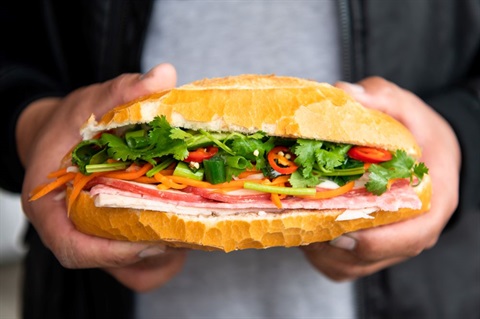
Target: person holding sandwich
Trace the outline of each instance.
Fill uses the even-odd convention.
[[[21,1],[0,4],[2,30],[17,28],[15,35],[6,32],[1,58],[0,93],[6,102],[3,131],[6,141],[1,187],[22,193],[23,207],[30,223],[26,239],[29,250],[25,261],[24,318],[194,318],[257,317],[389,318],[398,317],[442,318],[476,318],[480,289],[476,251],[480,238],[477,230],[480,208],[476,194],[480,183],[478,136],[480,132],[480,43],[479,6],[474,0],[447,1],[428,5],[411,0],[408,5],[382,1],[209,2],[156,0],[106,3],[97,0],[81,5],[73,16],[65,5],[51,1],[31,3],[29,11],[23,10]],[[78,131],[90,114],[101,116],[114,107],[147,95],[204,78],[244,73],[292,75],[335,84],[365,106],[388,114],[407,126],[423,150],[422,160],[428,166],[433,188],[430,212],[407,221],[345,234],[328,242],[317,242],[299,249],[274,248],[228,253],[175,249],[162,244],[115,241],[80,233],[69,220],[64,202],[50,196],[35,202],[28,201],[29,195],[54,170],[67,151],[78,141]]]

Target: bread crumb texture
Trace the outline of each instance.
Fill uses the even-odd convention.
[[[402,149],[412,156],[420,157],[420,149],[411,133],[399,122],[386,114],[363,107],[343,91],[329,84],[292,77],[247,74],[220,78],[204,79],[174,89],[156,93],[117,107],[105,114],[98,122],[92,115],[82,128],[82,134],[85,140],[91,138],[98,132],[135,123],[146,123],[152,121],[155,116],[165,116],[172,126],[193,129],[202,129],[212,131],[238,131],[244,133],[254,133],[260,130],[270,135],[297,138],[315,139],[327,141],[379,147],[390,150]]]
[[[208,217],[200,216],[180,215],[155,211],[120,208],[96,207],[93,198],[85,191],[81,192],[78,199],[73,203],[69,217],[79,231],[104,238],[119,240],[145,242],[163,242],[173,247],[206,250],[222,250],[226,252],[248,249],[262,249],[278,246],[289,247],[307,245],[311,243],[331,240],[345,233],[392,223],[411,218],[427,212],[430,208],[430,200],[432,191],[429,176],[415,189],[423,205],[419,210],[404,209],[394,212],[379,211],[371,214],[373,219],[360,219],[341,221],[334,220],[345,210],[335,210],[311,211],[303,210],[291,211],[275,214],[259,215],[255,213],[230,216],[215,216]]]

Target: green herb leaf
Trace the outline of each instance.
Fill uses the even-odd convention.
[[[171,155],[178,160],[182,160],[188,156],[188,152],[186,144],[182,139],[173,139],[170,137],[172,128],[164,116],[162,117],[157,117],[148,124],[151,128],[148,134],[148,139],[144,148],[133,148],[128,146],[123,139],[112,134],[104,133],[100,139],[103,144],[108,145],[108,153],[111,158],[124,161],[140,159],[156,165],[156,160],[154,159],[167,155]],[[177,136],[180,134],[177,130],[174,135]]]
[[[294,172],[290,177],[289,182],[292,186],[294,188],[314,187],[319,184],[319,178],[313,175],[312,174],[309,178],[305,178],[303,173],[299,171],[302,169],[300,167],[300,169]]]
[[[170,136],[168,136],[172,139],[178,139],[185,140],[192,137],[193,135],[179,128],[172,128],[170,131]]]
[[[413,169],[414,175],[418,178],[418,182],[416,185],[420,184],[423,179],[423,178],[426,173],[427,175],[429,170],[423,162],[414,165]]]
[[[308,179],[312,177],[313,166],[314,166],[316,160],[316,156],[315,154],[317,149],[320,149],[323,143],[320,141],[308,140],[302,139],[298,139],[296,144],[293,150],[297,157],[294,162],[299,166],[302,167],[302,174],[304,178]]]
[[[379,164],[373,164],[368,168],[369,176],[369,180],[365,185],[368,191],[376,195],[382,195],[387,189],[388,182],[390,179],[401,178],[408,178],[412,179],[413,174],[421,180],[424,174],[429,171],[423,163],[415,164],[415,160],[411,157],[407,155],[405,151],[401,150],[397,150],[393,155],[392,160]]]
[[[390,174],[388,170],[380,165],[373,164],[368,168],[369,174],[369,181],[365,185],[366,189],[370,192],[376,195],[380,195],[384,193],[387,189],[388,182]]]
[[[345,159],[343,155],[332,152],[322,149],[317,149],[315,152],[315,157],[316,161],[320,167],[322,167],[327,170],[332,170],[336,167],[341,166]]]
[[[72,152],[72,163],[78,166],[79,170],[84,174],[87,175],[86,169],[86,165],[90,164],[92,158],[97,158],[94,156],[99,153],[104,152],[103,144],[100,140],[96,139],[91,139],[93,140],[88,140],[80,142]],[[96,160],[95,164],[99,164]],[[97,157],[102,157],[101,155]]]

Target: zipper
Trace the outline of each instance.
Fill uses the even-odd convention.
[[[353,51],[353,41],[352,32],[351,17],[350,0],[338,0],[339,19],[340,29],[341,46],[342,58],[342,70],[343,80],[349,82],[353,82],[353,70],[354,66]]]
[[[338,0],[338,6],[341,42],[342,66],[343,80],[349,82],[357,81],[365,75],[360,70],[360,66],[357,61],[361,61],[358,49],[355,43],[353,28],[353,14],[355,13],[360,14],[361,11],[352,9],[355,4],[360,5],[362,3],[352,3],[353,0]],[[355,305],[356,318],[361,319],[368,318],[366,306],[368,292],[367,290],[368,278],[358,279],[354,285]]]

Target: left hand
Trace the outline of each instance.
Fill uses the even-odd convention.
[[[458,204],[459,180],[461,157],[459,144],[451,127],[442,117],[415,95],[379,77],[371,77],[363,80],[357,84],[337,83],[336,86],[344,90],[366,107],[376,109],[386,113],[400,121],[412,132],[423,151],[421,159],[429,169],[433,188],[431,210],[427,213],[409,220],[346,234],[328,243],[315,243],[303,248],[308,260],[320,271],[333,280],[339,281],[352,280],[371,274],[415,256],[435,245],[443,229],[451,217]]]
[[[53,192],[36,201],[29,200],[32,189],[46,182],[47,173],[57,169],[66,153],[80,140],[79,129],[84,122],[92,113],[99,117],[112,108],[149,94],[174,87],[176,80],[176,71],[172,65],[162,63],[143,75],[136,73],[124,74],[105,82],[92,84],[73,91],[64,97],[44,97],[32,102],[21,114],[17,123],[17,144],[19,155],[25,168],[25,176],[22,195],[23,209],[28,219],[35,228],[46,248],[50,250],[62,266],[69,269],[102,268],[128,288],[141,292],[158,288],[179,273],[186,259],[186,250],[169,248],[160,243],[132,242],[106,239],[79,232],[68,217],[65,201],[56,199],[57,192]]]

